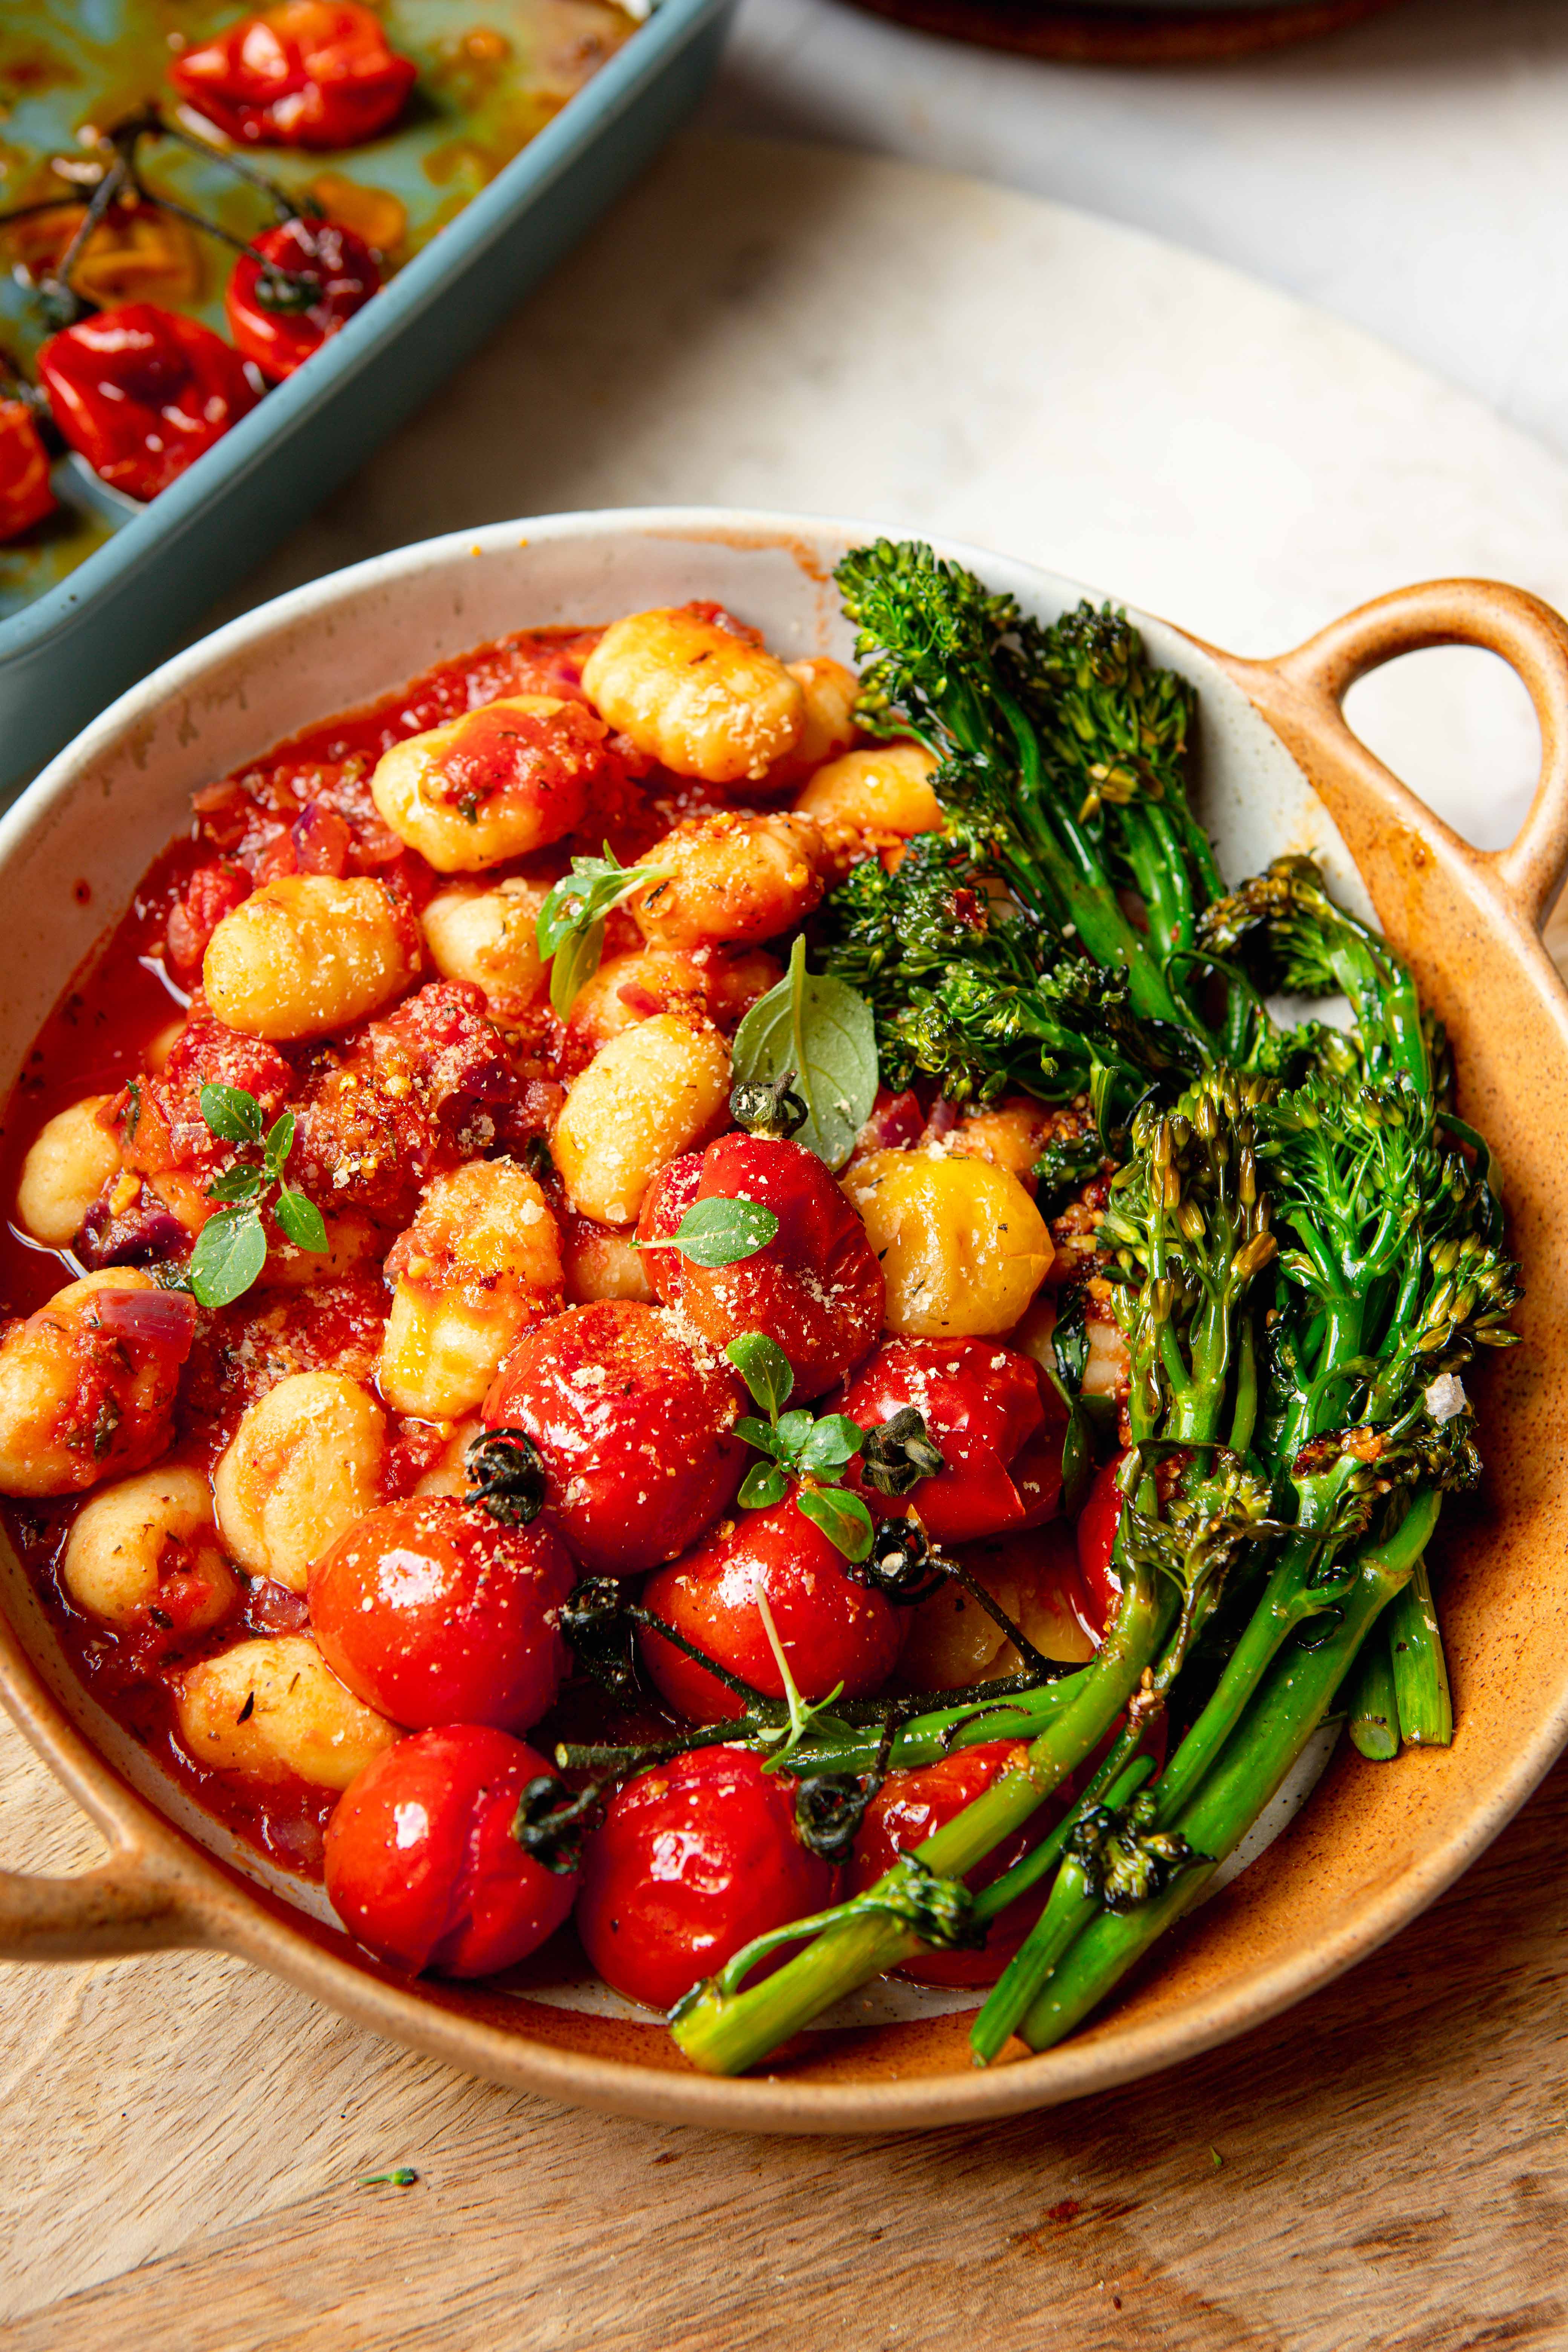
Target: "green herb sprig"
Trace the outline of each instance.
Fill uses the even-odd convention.
[[[732,1070],[739,1087],[773,1090],[776,1102],[805,1105],[804,1119],[791,1110],[794,1137],[836,1170],[847,1160],[877,1096],[879,1071],[875,1020],[868,1001],[845,980],[806,972],[805,941],[795,939],[786,976],[749,1010],[737,1028],[732,1047]]]
[[[189,1276],[191,1291],[201,1306],[213,1308],[229,1305],[252,1286],[265,1267],[268,1247],[262,1215],[270,1194],[275,1222],[289,1242],[312,1254],[324,1255],[330,1246],[321,1210],[303,1193],[287,1185],[282,1175],[297,1133],[295,1115],[286,1110],[268,1129],[260,1103],[247,1090],[211,1081],[202,1087],[198,1105],[208,1129],[226,1143],[260,1147],[260,1160],[242,1159],[218,1175],[207,1188],[207,1197],[225,1205],[205,1223],[191,1256]]]
[[[565,1019],[577,994],[596,971],[602,957],[606,916],[638,890],[670,877],[671,868],[647,865],[622,866],[605,842],[604,858],[574,857],[570,873],[553,885],[542,904],[536,920],[536,941],[541,961],[551,964],[550,1002],[557,1015]]]
[[[793,1370],[783,1350],[763,1332],[750,1332],[729,1343],[725,1351],[767,1419],[745,1415],[735,1423],[736,1433],[767,1457],[750,1467],[737,1496],[745,1508],[766,1508],[783,1501],[794,1485],[795,1506],[852,1564],[865,1560],[871,1549],[876,1528],[863,1497],[843,1488],[842,1476],[861,1448],[866,1433],[846,1415],[816,1416],[806,1410],[784,1411],[795,1385]]]
[[[771,1210],[743,1195],[706,1198],[689,1206],[673,1234],[636,1244],[639,1249],[673,1248],[703,1268],[715,1269],[749,1259],[769,1244],[777,1235],[780,1221]]]

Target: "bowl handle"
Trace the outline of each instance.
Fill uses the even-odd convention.
[[[1568,874],[1568,623],[1543,601],[1521,589],[1488,581],[1462,579],[1430,583],[1391,593],[1338,619],[1292,652],[1262,663],[1220,655],[1221,663],[1292,741],[1326,739],[1342,765],[1356,771],[1391,819],[1405,816],[1422,830],[1439,829],[1469,863],[1487,871],[1523,926],[1540,931]],[[1542,734],[1542,761],[1534,797],[1517,836],[1504,850],[1485,853],[1463,843],[1361,742],[1343,717],[1342,701],[1352,684],[1383,664],[1407,653],[1452,643],[1489,649],[1509,663],[1530,693]]]
[[[190,1944],[196,1939],[177,1892],[141,1850],[124,1846],[97,1868],[66,1878],[0,1871],[0,1961],[98,1958]]]

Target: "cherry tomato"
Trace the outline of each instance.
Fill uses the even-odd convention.
[[[215,38],[175,58],[168,70],[179,94],[229,137],[241,144],[280,144],[310,149],[343,149],[369,140],[389,126],[400,113],[417,75],[415,63],[393,51],[373,10],[347,0],[282,0],[284,4],[237,21]]]
[[[828,1906],[835,1898],[837,1872],[801,1843],[795,1822],[795,1782],[788,1774],[766,1775],[760,1759],[745,1749],[719,1747],[691,1751],[623,1786],[585,1852],[575,1921],[591,1964],[615,1990],[654,2009],[667,2011],[697,1982],[713,1973],[753,1937]]]
[[[0,542],[14,540],[54,510],[57,504],[49,483],[49,460],[30,407],[20,400],[0,398]]]
[[[673,1306],[680,1302],[686,1262],[679,1251],[650,1245],[673,1235],[696,1199],[703,1171],[705,1152],[698,1150],[683,1154],[666,1165],[649,1187],[637,1229],[643,1268],[658,1297]]]
[[[1049,1435],[1037,1369],[1027,1357],[991,1340],[963,1339],[950,1341],[893,1338],[853,1377],[839,1410],[868,1431],[906,1407],[918,1409],[947,1466],[912,1487],[907,1499],[938,1543],[963,1543],[1037,1523],[1060,1505],[1060,1422]]]
[[[818,1397],[868,1352],[880,1329],[884,1296],[882,1273],[862,1223],[823,1161],[802,1145],[780,1139],[731,1133],[708,1147],[691,1199],[745,1198],[771,1211],[778,1219],[778,1233],[760,1251],[730,1265],[709,1269],[674,1251],[651,1253],[650,1279],[668,1301],[719,1348],[746,1331],[762,1330],[782,1348],[795,1374],[795,1402]],[[685,1175],[658,1190],[653,1234],[673,1231],[668,1220]]]
[[[1091,1611],[1097,1612],[1101,1629],[1110,1622],[1123,1589],[1112,1559],[1123,1500],[1115,1480],[1126,1455],[1119,1453],[1097,1471],[1076,1526],[1079,1565]]]
[[[330,223],[293,219],[267,231],[237,263],[226,292],[226,314],[235,346],[273,381],[288,377],[308,359],[379,290],[382,276],[370,249],[352,231]],[[295,280],[305,301],[293,301],[289,280]]]
[[[202,323],[144,302],[102,311],[49,338],[37,355],[38,372],[58,431],[107,484],[140,500],[153,499],[255,405],[258,399],[238,353]]]
[[[961,1750],[927,1768],[890,1773],[868,1807],[849,1867],[851,1892],[864,1892],[891,1866],[898,1854],[916,1847],[981,1794],[1027,1752],[1022,1742],[994,1742]],[[984,1948],[971,1951],[923,1950],[898,1972],[920,1982],[953,1986],[977,1986],[994,1982],[1027,1933],[1049,1886],[1049,1879],[1008,1906],[993,1924]],[[1031,1850],[1062,1817],[1071,1801],[1072,1782],[1061,1784],[1023,1827],[967,1874],[966,1883],[973,1892],[991,1883]]]
[[[731,1502],[744,1470],[747,1451],[731,1431],[746,1402],[739,1381],[724,1360],[683,1335],[666,1314],[637,1302],[606,1300],[576,1307],[528,1332],[502,1364],[484,1403],[484,1418],[489,1425],[521,1427],[545,1460],[550,1514],[578,1560],[598,1572],[630,1573],[677,1557]]]
[[[347,1530],[310,1570],[308,1588],[312,1625],[324,1656],[350,1689],[393,1721],[416,1729],[459,1721],[525,1729],[547,1711],[570,1663],[553,1615],[574,1584],[573,1567],[558,1538],[542,1526],[510,1527],[450,1496],[428,1496],[374,1509]]]
[[[722,1525],[685,1558],[656,1573],[643,1589],[642,1603],[718,1663],[770,1696],[783,1696],[784,1686],[755,1595],[763,1591],[797,1687],[807,1699],[823,1699],[841,1682],[847,1697],[871,1696],[889,1679],[902,1647],[907,1617],[878,1592],[856,1581],[828,1538],[798,1510],[793,1496],[765,1510],[745,1512]],[[645,1632],[639,1638],[647,1671],[664,1697],[679,1712],[700,1722],[743,1714],[745,1701],[660,1637]]]
[[[524,1790],[551,1769],[534,1749],[490,1727],[460,1724],[425,1731],[380,1754],[350,1785],[335,1807],[325,1832],[325,1890],[348,1930],[385,1961],[413,1972],[429,1969],[454,1977],[479,1977],[510,1967],[542,1945],[569,1914],[579,1885],[575,1872],[556,1873],[526,1853],[510,1832]]]

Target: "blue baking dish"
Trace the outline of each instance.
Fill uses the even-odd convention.
[[[147,508],[87,485],[103,521],[105,540],[65,577],[0,622],[0,795],[5,796],[168,649],[173,639],[300,521],[462,362],[647,162],[695,105],[712,75],[736,0],[666,0],[543,130],[336,336]]]

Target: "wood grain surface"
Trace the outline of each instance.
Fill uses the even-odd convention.
[[[572,2114],[468,2081],[360,2033],[240,1964],[204,1954],[0,1974],[0,2352],[765,2352],[803,2342],[856,2352],[916,2352],[954,2342],[998,2352],[1524,2352],[1568,2344],[1567,1764],[1468,1879],[1378,1958],[1276,2024],[1180,2074],[994,2128],[887,2141],[746,2140]],[[77,1868],[93,1860],[93,1837],[7,1725],[0,1725],[0,1850],[13,1866]],[[420,2176],[411,2188],[358,2186],[363,2176],[407,2164]]]

